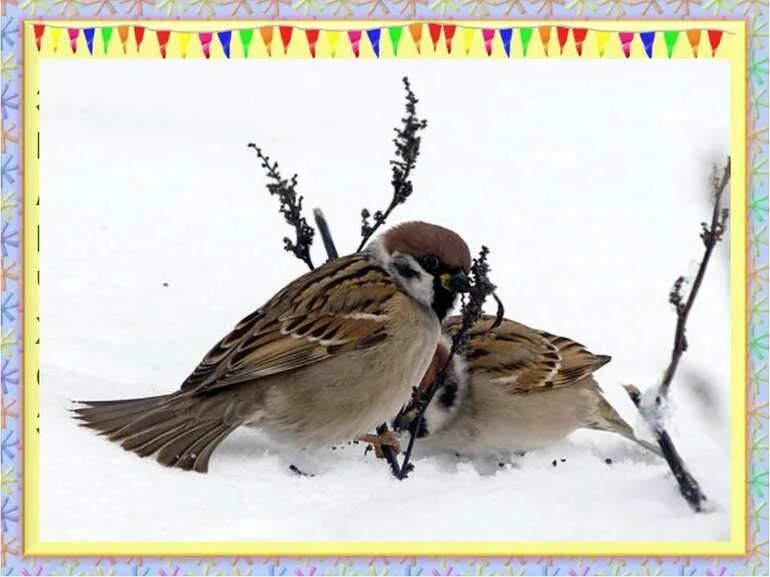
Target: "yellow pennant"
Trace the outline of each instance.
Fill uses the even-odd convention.
[[[474,28],[463,28],[463,43],[466,55],[468,55],[472,46],[475,30]]]
[[[326,32],[327,40],[329,47],[332,58],[336,55],[337,46],[339,41],[340,35],[341,34],[339,30],[329,30]]]
[[[610,36],[610,32],[604,31],[596,31],[595,33],[599,55],[600,57],[604,55],[605,50],[608,40]]]
[[[52,27],[50,28],[51,34],[51,39],[54,53],[58,48],[60,38],[61,30],[60,28]]]
[[[176,33],[178,45],[180,50],[181,57],[185,58],[187,54],[191,33],[189,32],[178,32]]]

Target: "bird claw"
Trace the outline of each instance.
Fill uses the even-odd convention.
[[[357,440],[365,442],[369,444],[366,451],[373,449],[377,458],[385,458],[383,447],[390,447],[395,450],[396,454],[401,453],[400,445],[400,441],[397,435],[393,431],[388,431],[381,434],[369,434],[360,436]]]

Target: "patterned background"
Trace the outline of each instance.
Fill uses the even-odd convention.
[[[2,396],[1,429],[2,568],[5,575],[542,575],[768,575],[768,66],[768,0],[134,0],[7,0],[2,3],[1,43],[2,111],[1,213],[2,217],[2,327],[0,350],[2,361]],[[749,252],[748,285],[750,306],[748,439],[751,461],[748,475],[749,553],[743,558],[566,558],[562,557],[456,558],[415,557],[337,558],[112,558],[21,558],[21,520],[20,501],[22,470],[20,438],[21,274],[21,194],[20,103],[22,63],[20,38],[21,20],[33,16],[38,18],[191,19],[310,19],[501,18],[534,19],[744,19],[749,22],[749,103],[747,133],[748,156]]]

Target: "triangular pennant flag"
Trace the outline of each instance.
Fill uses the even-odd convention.
[[[273,26],[265,26],[260,28],[260,34],[267,51],[269,57],[272,55]]]
[[[167,46],[169,39],[170,35],[170,31],[166,30],[157,30],[156,34],[162,58],[166,58],[167,54]]]
[[[574,42],[575,42],[576,50],[579,56],[582,56],[583,47],[583,43],[586,39],[588,30],[585,28],[573,28],[572,30]]]
[[[185,59],[187,54],[191,33],[189,32],[175,32],[175,34],[179,48],[181,57]]]
[[[608,40],[609,40],[610,32],[606,31],[596,31],[595,33],[597,44],[598,49],[600,57],[603,57]]]
[[[305,31],[309,49],[312,58],[316,58],[316,46],[319,36],[319,29],[308,29]]]
[[[101,35],[103,47],[104,54],[106,55],[108,51],[109,46],[113,30],[112,26],[105,26],[101,28]]]
[[[367,34],[368,38],[373,50],[376,57],[379,58],[380,54],[380,44],[381,28],[375,28],[367,30]]]
[[[466,56],[468,55],[472,46],[475,29],[473,28],[463,28],[463,44]]]
[[[667,53],[669,58],[671,58],[678,39],[680,32],[676,30],[672,31],[664,31],[664,38],[667,48]]]
[[[510,48],[512,36],[512,32],[513,32],[511,28],[505,28],[499,30],[500,36],[506,56],[510,58]]]
[[[210,46],[212,41],[213,35],[211,32],[200,32],[198,35],[202,50],[206,59],[210,58]]]
[[[86,41],[87,47],[89,54],[93,55],[93,46],[94,34],[95,30],[93,27],[89,27],[82,30]]]
[[[482,30],[482,35],[484,42],[486,52],[488,56],[491,56],[492,50],[492,42],[494,38],[495,30],[493,29],[486,28]]]
[[[533,29],[529,27],[524,27],[520,29],[520,36],[522,44],[522,51],[525,58],[527,55],[528,47],[533,31]]]
[[[453,39],[456,29],[456,25],[449,24],[445,24],[442,28],[443,28],[444,36],[446,44],[447,51],[450,55],[452,51],[452,45]]]
[[[58,48],[61,33],[61,29],[53,26],[50,30],[51,34],[51,38],[53,47],[53,51],[56,52]]]
[[[123,49],[123,53],[126,54],[127,50],[126,49],[129,31],[129,26],[118,26],[118,35]]]
[[[39,52],[41,49],[41,42],[44,32],[45,28],[45,24],[37,24],[33,25],[36,47]]]
[[[397,55],[398,49],[399,44],[402,33],[402,26],[394,26],[389,28],[389,35],[391,42],[393,50],[394,55]]]
[[[653,58],[653,53],[655,36],[655,32],[653,31],[639,33],[640,38],[644,47],[645,52],[649,58]]]
[[[250,28],[246,29],[240,29],[239,34],[243,50],[244,57],[248,59],[250,46],[253,36],[254,30]]]
[[[634,32],[619,32],[618,35],[622,46],[623,52],[626,58],[630,57],[631,48],[631,44],[633,40],[634,36]]]
[[[222,47],[225,56],[228,60],[230,57],[230,52],[231,36],[232,32],[229,30],[221,31],[216,34]]]
[[[701,30],[688,30],[686,34],[691,47],[692,48],[693,56],[697,58],[698,54],[698,47],[700,42],[701,36]]]
[[[538,27],[539,34],[544,50],[546,57],[549,53],[548,50],[549,40],[550,42],[551,27],[549,26]]]
[[[719,47],[723,35],[723,31],[719,30],[708,30],[708,36],[710,45],[712,49],[712,57],[715,57],[717,48]]]
[[[423,22],[417,22],[409,25],[409,30],[415,44],[418,54],[421,52],[421,42],[423,26]]]
[[[351,45],[352,50],[356,58],[358,58],[360,54],[360,40],[362,34],[360,30],[349,30],[348,35]]]
[[[77,41],[79,33],[79,30],[75,28],[69,28],[68,31],[70,42],[71,49],[73,54],[76,53],[77,47]]]
[[[134,26],[134,35],[137,47],[137,52],[139,52],[144,36],[145,28],[141,26]]]
[[[293,26],[280,26],[279,29],[280,35],[284,49],[284,54],[287,54],[288,50],[289,43],[290,43],[293,31]]]
[[[560,50],[560,54],[563,54],[564,47],[567,41],[569,33],[569,29],[561,26],[556,26],[557,34],[557,38]]]
[[[340,34],[340,30],[327,30],[326,33],[327,38],[327,42],[329,46],[330,52],[332,57],[335,57]]]
[[[437,49],[437,45],[440,37],[441,31],[441,25],[437,23],[428,23],[428,26],[430,37],[433,45],[434,53]]]

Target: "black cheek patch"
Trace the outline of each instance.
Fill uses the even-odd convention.
[[[408,264],[399,262],[395,263],[395,267],[401,277],[408,279],[414,278],[419,276],[419,272],[417,271]]]

